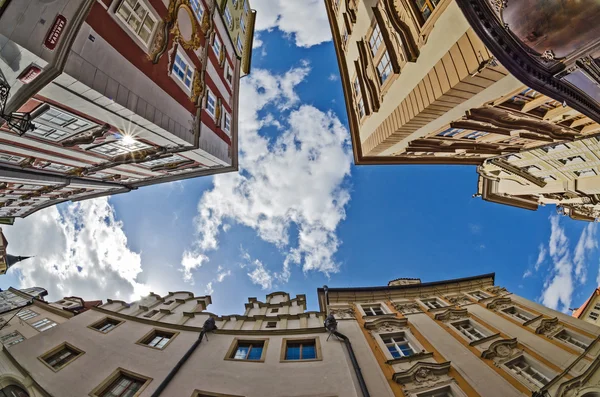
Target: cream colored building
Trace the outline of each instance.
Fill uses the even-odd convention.
[[[595,325],[600,325],[600,288],[596,288],[586,302],[580,307],[574,310],[572,316]]]
[[[225,24],[235,48],[236,54],[241,60],[240,76],[243,77],[249,74],[251,70],[251,63],[256,15],[256,11],[252,9],[249,0],[218,0],[219,9],[223,17]]]
[[[306,311],[306,296],[275,292],[268,295],[264,301],[249,297],[242,315],[215,315],[208,310],[212,298],[181,291],[161,297],[155,294],[133,303],[111,300],[73,317],[63,315],[78,298],[66,298],[54,304],[38,302],[26,308],[40,314],[14,324],[27,339],[5,346],[0,354],[0,387],[20,387],[23,392],[14,396],[107,397],[208,397],[392,397],[520,397],[524,396],[569,397],[593,397],[600,393],[599,327],[544,307],[513,294],[494,284],[494,274],[423,283],[418,279],[397,279],[382,287],[322,288],[318,290],[319,312]],[[58,326],[43,325],[42,335],[32,327],[43,316]],[[332,314],[338,325],[324,325],[326,313]],[[217,329],[211,329],[209,319],[213,319]]]

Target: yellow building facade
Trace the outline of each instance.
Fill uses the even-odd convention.
[[[252,9],[249,0],[219,0],[219,9],[222,15],[231,38],[234,44],[237,56],[241,59],[241,69],[240,73],[242,77],[250,73],[251,69],[252,50],[253,46],[254,30],[256,15],[256,11]]]

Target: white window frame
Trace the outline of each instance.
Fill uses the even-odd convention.
[[[511,375],[530,388],[535,389],[543,387],[544,385],[551,381],[554,376],[550,370],[535,360],[523,354],[503,364],[506,369]],[[512,367],[513,364],[519,363],[520,362],[524,363],[526,367],[525,369],[516,366]],[[548,380],[544,383],[535,377],[540,377]],[[534,375],[527,371],[528,367]]]
[[[470,319],[466,319],[450,323],[451,325],[458,334],[469,342],[475,342],[484,339],[493,335],[493,333],[476,322]],[[479,338],[476,334],[480,334]]]
[[[207,89],[207,95],[205,107],[206,112],[210,115],[213,119],[214,120],[216,116],[216,109],[218,104],[216,95],[212,93],[211,89]],[[213,99],[214,103],[212,111],[210,109],[209,105],[211,98]]]
[[[49,105],[44,107],[42,111],[34,111],[34,116],[33,121],[36,126],[34,131],[27,132],[26,136],[33,137],[43,140],[53,142],[59,142],[99,126],[98,124],[90,120],[84,118],[62,109]],[[49,112],[53,112],[53,113],[71,118],[73,121],[63,125],[60,125],[48,120],[43,119],[42,116],[46,116]],[[34,133],[35,130],[41,130],[38,126],[43,126],[50,131],[45,134]],[[86,126],[74,129],[68,127],[76,123],[86,123]],[[48,138],[58,132],[63,134],[57,138]],[[55,119],[58,117],[52,117]]]
[[[469,295],[478,300],[486,299],[491,297],[490,295],[480,290],[476,290],[476,291],[469,292]],[[478,295],[482,296],[480,297],[476,296]]]
[[[0,337],[0,345],[2,345],[5,347],[9,347],[22,342],[27,339],[18,331],[13,331],[9,333],[1,336]]]
[[[372,304],[361,304],[360,307],[367,317],[374,317],[382,315],[388,314],[381,304],[379,303],[374,303]],[[381,309],[382,314],[376,314],[375,310],[373,310],[377,308]]]
[[[0,162],[2,162],[12,164],[19,164],[26,158],[22,156],[5,153],[0,153]]]
[[[554,338],[571,347],[573,347],[582,351],[586,350],[588,348],[592,341],[584,336],[569,329],[563,328],[562,330],[553,335],[553,339]],[[562,337],[562,335],[566,335],[566,338]]]
[[[27,309],[23,309],[16,314],[16,316],[20,318],[21,320],[26,321],[36,317],[40,314],[32,310]]]
[[[232,86],[233,82],[234,75],[234,71],[229,62],[229,61],[226,60],[225,65],[225,69],[224,73],[225,79],[230,87]],[[229,73],[231,75],[231,79],[230,81],[227,77]]]
[[[246,26],[244,20],[244,16],[241,16],[240,19],[240,28],[242,32],[243,35],[246,35]]]
[[[58,325],[56,322],[47,318],[44,318],[30,324],[35,329],[40,332],[43,332],[54,327]]]
[[[386,83],[393,73],[393,70],[390,55],[389,57],[389,53],[386,48],[376,66],[378,73],[379,80],[381,87]]]
[[[433,310],[440,309],[446,307],[447,307],[447,305],[439,299],[435,297],[433,298],[426,298],[420,299],[421,303],[429,310]],[[436,307],[436,306],[432,304],[431,305],[429,304],[433,302],[436,302],[439,306],[440,307]]]
[[[171,72],[171,76],[180,87],[189,94],[192,90],[193,81],[196,69],[193,63],[185,53],[178,48],[175,55]],[[182,61],[186,66],[184,78],[182,78],[177,74],[176,69],[181,69],[181,65],[177,64],[178,59]],[[190,79],[189,86],[186,84],[185,80],[189,71],[191,71],[191,75]]]
[[[238,34],[236,42],[236,46],[241,55],[243,53],[243,49],[244,45],[239,34]]]
[[[202,20],[205,11],[204,6],[202,3],[202,0],[190,0],[190,4],[193,12],[196,17],[201,24]]]
[[[381,348],[384,353],[388,359],[393,360],[409,357],[413,356],[420,353],[424,350],[422,346],[416,341],[411,333],[407,330],[403,330],[395,332],[386,332],[377,334],[379,338],[378,343],[381,343]],[[398,348],[401,345],[407,345],[411,349],[413,353],[409,355],[404,354],[402,350]],[[394,357],[392,353],[389,350],[388,345],[394,344],[395,349],[400,355],[402,357]],[[404,339],[404,341],[400,343],[393,338]],[[393,340],[393,343],[386,343],[385,339]]]
[[[230,137],[231,133],[231,121],[232,123],[231,117],[227,111],[223,111],[223,131],[225,131]],[[229,124],[229,127],[226,126]]]
[[[226,20],[229,27],[230,28],[234,27],[233,26],[233,18],[230,11],[228,6],[226,6],[224,11],[224,15]]]
[[[414,394],[415,397],[466,397],[466,395],[457,385],[453,384],[449,384],[441,387],[437,387],[435,386],[427,390]],[[413,394],[410,395],[413,396]]]
[[[217,57],[218,61],[220,58],[220,53],[222,50],[223,43],[221,41],[218,35],[218,34],[215,33],[212,45],[211,46],[213,51]],[[218,42],[218,52],[217,50],[215,47],[215,46]]]
[[[502,310],[503,313],[523,323],[524,323],[533,319],[537,316],[532,313],[529,312],[524,310],[519,307],[513,305],[503,309]],[[530,316],[529,318],[525,319],[519,316],[518,314],[520,314],[525,317]],[[508,311],[512,309],[514,309],[515,313],[509,313]]]
[[[159,25],[160,17],[154,8],[149,4],[147,0],[132,0],[141,5],[147,12],[146,17],[151,16],[154,22],[153,28],[149,35],[147,42],[144,41],[133,28],[133,27],[128,24],[118,12],[118,11],[128,0],[116,1],[111,13],[109,13],[111,16],[122,28],[144,51],[149,52],[150,48]],[[128,9],[132,7],[127,4]]]

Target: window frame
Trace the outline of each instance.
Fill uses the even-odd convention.
[[[154,25],[152,30],[149,35],[147,44],[133,29],[133,27],[128,24],[118,12],[118,10],[127,0],[116,1],[114,7],[111,7],[109,14],[134,42],[139,46],[147,53],[149,53],[152,44],[156,35],[161,20],[160,16],[147,0],[134,0],[138,3],[141,3],[147,12],[146,17],[151,15],[154,20]],[[143,26],[143,21],[139,26]]]
[[[323,359],[322,351],[320,341],[320,337],[316,336],[315,337],[301,338],[283,338],[282,341],[280,357],[280,363],[300,363],[309,362],[322,361]],[[314,343],[315,351],[315,358],[307,359],[302,359],[302,358],[295,360],[290,359],[286,359],[287,353],[287,347],[289,343],[293,344],[298,343],[302,344],[304,342]]]
[[[206,112],[210,115],[212,119],[216,121],[215,119],[216,117],[216,112],[218,104],[217,97],[211,90],[207,88],[206,101],[204,108]],[[212,98],[210,97],[214,98],[214,103],[213,112],[209,111],[209,105],[208,107],[209,102],[209,98]]]
[[[27,323],[39,332],[44,332],[55,327],[59,324],[57,323],[51,319],[50,319],[46,317],[45,318],[39,319],[36,322],[32,323]],[[34,325],[38,323],[43,321],[47,319],[48,323],[44,324],[44,326],[39,328]],[[55,324],[48,327],[47,325],[50,323],[53,324]]]
[[[233,84],[234,74],[234,70],[231,66],[228,60],[225,61],[225,65],[224,76],[226,81],[230,87],[231,88]],[[231,76],[231,80],[227,78],[229,74]]]
[[[100,126],[96,123],[86,118],[75,114],[69,111],[56,106],[50,105],[46,103],[42,105],[32,112],[32,120],[37,127],[32,131],[28,131],[24,136],[47,142],[57,143],[93,129]],[[59,113],[71,118],[75,120],[64,125],[60,125],[42,118],[41,117],[52,111]],[[86,127],[75,129],[68,128],[68,126],[78,122],[83,122],[88,123]],[[38,130],[40,125],[49,130],[54,130],[41,135],[33,131]],[[65,133],[57,139],[49,138],[48,137],[58,132]]]
[[[212,392],[204,391],[196,389],[192,394],[191,397],[245,397],[243,396],[235,395],[218,393],[216,392]]]
[[[419,301],[426,307],[427,311],[432,310],[439,310],[445,308],[449,307],[448,306],[447,304],[436,297],[432,297],[434,298],[420,298]],[[440,306],[438,307],[431,307],[431,306],[427,304],[430,302],[433,301],[437,302]]]
[[[40,314],[30,309],[22,309],[24,310],[20,310],[16,315],[21,320],[26,322],[33,318],[34,318],[40,315]],[[27,316],[25,315],[21,316],[20,314],[23,314],[27,312],[28,312],[34,315],[26,318],[22,318],[25,317]]]
[[[563,329],[556,333],[552,337],[557,340],[558,340],[567,346],[573,348],[584,351],[591,345],[592,341],[584,336],[567,328],[563,328]],[[584,347],[578,345],[558,336],[564,333],[571,339],[575,340],[586,346]]]
[[[413,396],[418,397],[439,397],[441,392],[445,392],[446,396],[453,397],[466,397],[466,395],[461,388],[457,385],[452,383],[447,385],[439,386],[435,385],[429,389],[419,392],[418,392]]]
[[[549,374],[553,372],[547,368],[536,360],[524,354],[518,356],[502,364],[502,365],[508,373],[520,382],[529,388],[533,390],[536,388],[540,388],[549,383],[553,378],[556,374],[549,376]],[[536,372],[538,373],[548,380],[545,384],[539,384],[535,381],[531,381],[528,376],[523,376],[518,373],[510,368],[509,365],[518,361],[522,361]],[[535,366],[530,365],[534,362]],[[535,388],[531,388],[535,385]]]
[[[84,351],[78,348],[67,342],[63,342],[63,343],[37,357],[44,365],[54,372],[58,372],[70,364],[85,353]],[[66,362],[57,367],[55,367],[48,362],[47,360],[56,354],[57,354],[66,348],[77,353],[73,356]]]
[[[268,346],[269,340],[268,338],[241,338],[237,337],[232,340],[230,348],[228,350],[224,360],[231,361],[249,363],[264,363],[266,358],[266,354]],[[236,352],[240,343],[247,344],[251,345],[257,342],[262,342],[262,347],[261,358],[258,360],[238,359],[234,358]]]
[[[90,397],[103,397],[108,390],[121,376],[125,376],[144,382],[140,388],[132,397],[138,397],[150,383],[153,379],[149,377],[145,376],[123,368],[119,367],[114,371],[108,377],[92,390],[89,394]]]
[[[102,334],[107,334],[113,331],[125,322],[124,320],[117,319],[113,317],[106,316],[106,317],[96,321],[89,325],[87,327],[91,329]],[[111,321],[111,320],[119,323],[115,324],[113,324],[114,326],[107,331],[102,331],[95,327],[98,327],[105,322]]]
[[[196,67],[184,51],[179,47],[178,47],[175,53],[170,73],[170,75],[174,80],[186,93],[191,94],[194,82],[194,78],[196,73]],[[177,64],[178,57],[184,65],[185,64],[184,76],[182,79],[179,75],[175,70],[176,68],[181,69],[181,66]],[[191,74],[189,86],[185,83],[186,78],[191,70]]]
[[[233,17],[230,10],[229,11],[229,7],[226,5],[224,9],[223,15],[224,15],[226,21],[229,28],[230,29],[234,28],[233,27]]]
[[[417,17],[420,21],[422,27],[429,21],[439,5],[443,0],[437,0],[438,3],[434,3],[435,0],[423,0],[423,5],[420,9],[416,0],[411,0],[410,2],[415,12]],[[423,12],[426,8],[430,11],[426,18],[423,14]]]
[[[478,300],[478,301],[481,300],[487,299],[492,297],[492,296],[485,292],[480,290],[476,290],[468,293],[470,296]],[[475,294],[479,294],[483,297],[480,298],[475,295]]]
[[[224,45],[218,34],[215,31],[211,45],[212,50],[216,56],[218,61],[220,61],[221,51],[223,51],[223,45]],[[215,44],[218,43],[219,45],[219,50],[218,53],[216,49],[215,48]]]
[[[453,330],[470,343],[480,342],[486,339],[495,335],[495,333],[476,322],[471,319],[461,319],[461,320],[450,322],[450,326],[454,329]],[[482,335],[482,338],[472,339],[465,333],[461,331],[458,327],[463,325],[468,322],[468,325]],[[467,331],[468,335],[473,335],[472,334]]]
[[[231,117],[227,111],[223,111],[223,122],[222,126],[223,131],[227,133],[228,136],[231,136],[231,121],[232,123]],[[229,126],[227,129],[227,124],[229,124]]]
[[[366,317],[374,317],[390,314],[384,310],[383,306],[381,303],[377,303],[369,304],[365,303],[367,304],[360,304],[360,308]],[[375,312],[373,309],[377,307],[381,310],[382,314],[374,314]],[[369,312],[366,310],[370,310]]]
[[[515,305],[512,305],[507,307],[500,310],[503,314],[517,321],[521,322],[521,324],[523,324],[536,318],[540,316],[534,314],[519,307]],[[511,309],[514,309],[516,313],[517,312],[521,312],[521,314],[525,313],[531,316],[531,317],[526,320],[522,319],[522,318],[517,316],[516,314],[509,313],[506,311]]]
[[[595,321],[597,321],[599,316],[599,314],[597,312],[591,311],[588,315],[589,318]]]
[[[370,28],[367,33],[367,46],[372,59],[374,71],[378,78],[378,83],[382,93],[386,91],[393,79],[394,72],[390,55],[384,39],[382,29],[378,24],[375,17],[371,22]],[[380,70],[380,65],[384,62],[384,58],[388,60],[383,70],[388,70],[387,76],[384,81],[381,76],[383,76]],[[380,33],[376,36],[380,40],[375,40],[378,44],[375,52],[372,43],[373,36],[376,32]]]
[[[361,86],[361,83],[359,79],[358,74],[355,74],[352,80],[351,87],[353,97],[356,114],[357,114],[359,123],[361,123],[366,117],[366,110],[364,102],[364,98]]]
[[[14,330],[11,332],[0,336],[0,345],[4,346],[6,348],[20,343],[26,340],[25,336],[23,336],[18,330]],[[7,343],[1,341],[1,339],[6,337],[12,335],[12,337],[6,339],[8,340],[12,338],[13,339],[11,342],[7,342]],[[18,340],[17,343],[13,341]],[[14,335],[14,334],[18,334],[19,335]]]
[[[381,344],[384,354],[388,360],[409,360],[415,357],[419,357],[425,350],[416,340],[408,329],[399,331],[378,333],[377,335],[379,338],[378,342]],[[384,339],[389,338],[394,338],[400,336],[405,340],[407,345],[414,352],[410,355],[405,355],[401,350],[401,357],[395,357],[389,350],[388,343],[386,343]],[[394,345],[398,346],[396,341],[394,340]]]
[[[198,23],[202,23],[202,20],[206,11],[204,5],[202,4],[202,0],[190,0],[190,8],[191,8],[194,15],[198,22]],[[200,14],[199,16],[196,8],[200,10]],[[195,6],[197,5],[198,7]]]
[[[157,328],[153,328],[141,338],[135,344],[149,348],[157,350],[165,350],[170,343],[181,333],[177,331],[175,331]],[[169,340],[165,343],[163,347],[159,347],[148,345],[160,333],[169,334]]]

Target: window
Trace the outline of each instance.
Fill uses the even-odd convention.
[[[118,369],[109,378],[90,393],[90,396],[95,397],[130,397],[137,396],[150,381],[150,379],[126,370]]]
[[[362,95],[362,93],[359,80],[357,75],[354,80],[353,85],[355,102],[357,107],[357,111],[359,120],[363,118],[366,114],[365,110],[364,101]]]
[[[122,323],[123,322],[112,318],[106,318],[92,325],[91,328],[103,333],[107,333],[111,331]]]
[[[243,7],[246,14],[248,14],[249,10],[248,4],[247,0],[244,0]]]
[[[229,134],[230,134],[231,126],[231,118],[229,114],[228,113],[224,113],[224,117],[223,130]]]
[[[218,36],[215,34],[212,47],[214,52],[217,56],[218,57],[220,57],[221,47],[221,42]]]
[[[452,324],[452,326],[458,330],[462,334],[467,337],[471,341],[476,341],[484,338],[487,336],[484,331],[475,326],[471,321],[467,320],[462,322]]]
[[[8,334],[1,336],[0,337],[0,344],[4,345],[5,347],[9,347],[13,345],[17,344],[25,340],[25,338],[17,331],[15,331]]]
[[[34,324],[30,324],[40,332],[42,332],[47,330],[57,325],[57,323],[53,322],[53,321],[46,318],[33,323]]]
[[[59,141],[70,136],[97,126],[97,124],[88,121],[65,111],[52,107],[46,107],[48,108],[34,118],[35,129],[26,133],[29,135],[51,141]]]
[[[224,15],[228,25],[231,27],[233,26],[233,19],[229,9],[230,8],[226,6],[225,8]]]
[[[503,312],[507,314],[524,322],[526,322],[532,319],[534,317],[530,314],[513,306],[503,310]]]
[[[131,138],[125,137],[125,138],[116,140],[90,149],[90,151],[110,157],[114,157],[134,152],[145,149],[153,147],[149,145]]]
[[[214,118],[216,114],[216,109],[217,101],[215,96],[209,89],[207,92],[206,109],[209,114]]]
[[[273,308],[272,310],[271,308],[271,313],[277,313],[279,312],[279,308]]]
[[[383,85],[390,75],[392,71],[392,67],[388,52],[385,50],[380,60],[377,65],[378,75],[379,75],[380,83]]]
[[[158,313],[158,310],[153,310],[143,315],[145,316],[142,317],[146,318],[150,318],[154,316],[154,315]]]
[[[348,33],[347,29],[344,26],[344,29],[342,35],[343,44],[345,45],[348,41],[349,36]]]
[[[357,104],[357,106],[359,118],[360,119],[365,116],[365,110],[363,97],[362,99],[361,97]]]
[[[227,82],[231,85],[233,81],[233,71],[228,61],[225,64],[225,75]]]
[[[156,25],[156,20],[143,0],[123,0],[116,10],[116,14],[127,26],[145,45],[149,44],[154,28]]]
[[[164,349],[173,338],[178,334],[173,332],[160,330],[153,330],[136,343],[139,344],[158,349]]]
[[[396,334],[389,334],[381,335],[383,342],[386,346],[393,358],[398,358],[410,356],[414,354],[416,350],[411,346],[404,333],[400,333]]]
[[[190,2],[192,9],[198,20],[200,23],[202,20],[203,15],[204,11],[204,8],[201,2],[201,0],[190,0]]]
[[[380,305],[375,305],[377,306],[362,306],[362,307],[364,311],[367,316],[374,316],[383,315],[384,313]]]
[[[169,156],[141,163],[142,166],[149,168],[170,164],[173,164],[182,162],[187,161],[187,159],[176,154]],[[168,301],[163,303],[166,305],[172,303],[172,301]]]
[[[241,40],[240,35],[238,34],[236,42],[236,45],[239,53],[241,54],[243,51],[243,44]]]
[[[25,160],[25,157],[18,156],[5,153],[0,153],[0,161],[3,162],[15,164],[18,164]]]
[[[383,40],[381,31],[377,23],[374,27],[373,31],[369,40],[369,45],[371,49],[372,54],[375,58],[381,45]]]
[[[550,153],[562,151],[570,148],[565,144],[559,144],[557,145],[542,148],[546,153]]]
[[[594,320],[597,320],[599,315],[597,312],[590,312],[589,317],[590,318]]]
[[[598,303],[594,305],[594,309],[596,310],[600,310],[600,303]]]
[[[189,90],[191,90],[194,72],[195,68],[192,66],[190,64],[178,50],[176,54],[175,59],[172,70],[177,79],[184,84],[185,87]]]
[[[284,340],[285,347],[281,351],[285,351],[285,355],[282,361],[291,361],[314,360],[318,359],[317,346],[316,339],[312,339],[308,340]]]
[[[444,307],[436,298],[432,299],[422,300],[422,301],[428,308],[429,309],[435,309]]]
[[[590,342],[583,337],[568,330],[564,329],[562,331],[555,335],[555,338],[559,339],[564,342],[584,350],[588,347]]]
[[[241,17],[240,18],[240,27],[243,35],[244,34],[245,36],[246,32],[245,20],[243,16]]]
[[[244,361],[249,361],[262,362],[264,359],[266,348],[267,340],[239,340],[235,339],[226,358],[227,360]]]
[[[542,387],[550,381],[551,376],[545,371],[543,371],[540,365],[532,360],[523,356],[521,356],[505,364],[510,371],[518,377],[537,387]]]
[[[446,137],[453,137],[458,134],[464,131],[464,129],[453,128],[449,128],[437,134],[437,136]]]
[[[50,352],[40,357],[43,362],[56,372],[83,354],[83,352],[69,344],[65,343],[64,344],[54,349]]]
[[[417,394],[416,397],[458,397],[452,390],[451,386],[445,386],[444,388],[438,389],[426,391],[427,392]]]
[[[464,136],[465,139],[476,140],[484,136],[488,135],[488,132],[476,131],[474,131]]]
[[[479,299],[479,300],[488,298],[490,297],[486,294],[480,291],[476,291],[469,294],[471,295],[477,299]]]
[[[31,310],[27,309],[19,311],[16,315],[20,318],[20,319],[25,321],[35,317],[39,315],[39,314]]]
[[[277,326],[277,322],[267,322],[266,328],[268,329],[271,328],[276,328]]]
[[[427,20],[430,16],[440,0],[413,0],[417,8],[423,19],[423,21],[427,21]]]
[[[593,176],[597,175],[597,174],[594,169],[590,169],[592,168],[588,169],[575,171],[573,172],[579,177],[586,177]]]
[[[74,167],[62,164],[55,163],[51,163],[42,169],[58,172],[65,173],[66,173],[74,169]]]
[[[570,157],[558,160],[564,165],[571,165],[585,162],[585,159],[581,156],[572,156],[574,157]]]
[[[0,396],[15,397],[29,397],[29,395],[25,390],[18,386],[14,385],[10,385],[0,389]]]

